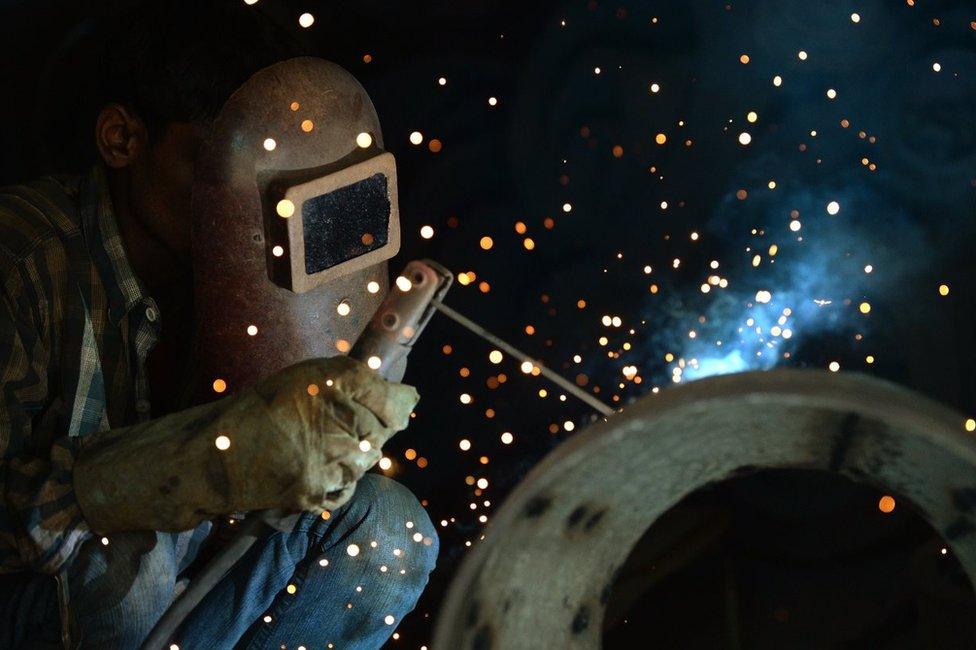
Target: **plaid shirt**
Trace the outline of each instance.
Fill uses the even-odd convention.
[[[150,411],[145,361],[159,334],[160,318],[157,305],[145,293],[128,262],[113,211],[103,168],[98,165],[88,176],[79,178],[49,178],[0,190],[0,462],[0,573],[28,570],[54,574],[91,533],[77,503],[72,484],[73,460],[90,433],[148,420]]]

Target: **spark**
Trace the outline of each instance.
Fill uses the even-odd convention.
[[[294,203],[288,199],[282,199],[277,202],[276,207],[276,213],[283,218],[288,218],[294,215],[295,209]]]

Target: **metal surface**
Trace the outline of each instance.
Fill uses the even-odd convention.
[[[357,134],[370,133],[376,147],[383,147],[379,121],[366,91],[349,73],[333,63],[313,58],[299,58],[275,64],[258,72],[226,101],[196,165],[193,193],[195,301],[200,390],[204,398],[214,380],[223,379],[229,392],[251,384],[282,368],[308,358],[338,354],[337,341],[355,343],[387,291],[386,263],[378,263],[299,294],[277,285],[270,279],[268,250],[275,244],[264,218],[265,183],[287,170],[306,170],[375,155],[356,145]],[[346,301],[351,309],[347,316],[337,315],[337,306]],[[369,293],[365,290],[370,280],[379,283],[379,292]]]
[[[964,416],[908,390],[867,376],[806,370],[781,370],[719,377],[694,382],[643,398],[620,414],[596,424],[564,443],[533,469],[508,498],[455,577],[436,623],[434,650],[537,648],[600,648],[603,615],[615,575],[640,537],[657,518],[688,494],[709,483],[768,468],[792,467],[826,470],[883,488],[911,502],[951,547],[972,581],[976,573],[976,442],[964,431]]]

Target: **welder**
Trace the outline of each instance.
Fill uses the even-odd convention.
[[[370,471],[389,437],[406,427],[418,393],[346,356],[388,290],[387,261],[400,245],[395,170],[370,99],[356,80],[339,66],[303,54],[286,31],[243,2],[140,3],[99,27],[99,109],[91,127],[98,161],[87,174],[46,178],[0,190],[0,647],[137,648],[189,581],[241,519],[261,510],[295,513],[286,528],[260,538],[188,615],[171,642],[182,648],[378,648],[415,605],[435,564],[439,542],[426,511],[404,486]]]

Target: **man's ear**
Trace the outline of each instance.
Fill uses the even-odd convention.
[[[149,141],[148,131],[144,123],[134,111],[123,105],[116,103],[105,104],[97,116],[95,136],[98,149],[102,158],[108,167],[117,169],[129,166],[142,155],[148,147]]]

